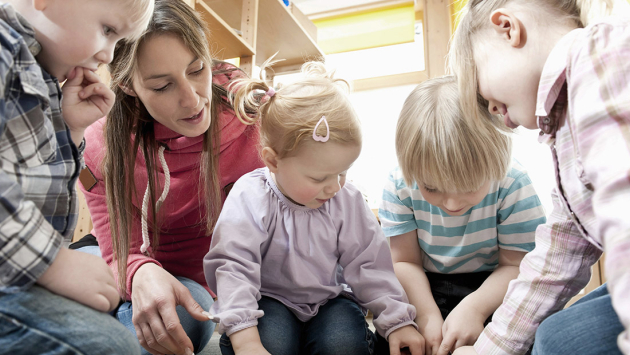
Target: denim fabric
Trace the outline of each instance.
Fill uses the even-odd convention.
[[[381,343],[377,345],[377,336],[370,330],[360,307],[353,301],[342,296],[330,300],[320,308],[318,314],[307,322],[302,322],[283,304],[275,299],[263,296],[258,303],[259,309],[264,311],[265,315],[258,319],[258,328],[263,346],[273,355],[292,355],[296,354],[327,355],[380,354],[376,349],[387,344]],[[221,351],[223,355],[233,355],[234,353],[229,337],[223,334],[220,340]],[[381,341],[385,341],[379,337]]]
[[[140,354],[140,348],[136,336],[131,334],[115,319],[111,316],[50,292],[43,288],[36,285],[23,292],[8,294],[0,294],[0,354],[22,355],[43,354],[53,355],[60,354],[92,354],[96,355],[117,354]]]
[[[432,295],[442,315],[444,320],[456,306],[467,296],[478,289],[492,272],[462,273],[464,274],[443,274],[426,272],[431,288]]]
[[[611,299],[605,284],[582,298],[571,306],[552,315],[543,321],[536,332],[532,355],[544,355],[548,354],[561,355],[571,355],[576,354],[587,355],[602,354],[609,355],[622,354],[617,344],[617,338],[624,328],[611,304]]]
[[[198,353],[207,345],[213,333],[216,324],[211,321],[202,322],[195,319],[186,311],[184,307],[178,305],[176,309],[181,325],[192,342],[194,347],[193,353]],[[204,310],[208,310],[213,303],[213,299],[206,289],[194,281],[184,277],[176,276],[179,281],[188,288],[192,296]],[[116,317],[136,338],[136,332],[132,322],[133,310],[131,302],[124,302],[118,309],[116,313]],[[142,354],[145,355],[151,354],[142,347]]]
[[[181,306],[177,306],[176,309],[180,322],[186,333],[193,343],[195,353],[200,352],[208,343],[214,331],[216,323],[209,321],[202,322],[195,319]],[[207,311],[213,303],[213,299],[206,289],[194,281],[184,277],[179,276],[175,276],[182,284],[188,288],[192,296],[203,309]],[[125,302],[118,307],[113,313],[116,317],[128,330],[132,332],[137,344],[139,344],[134,326],[132,321],[133,311],[131,302]],[[77,250],[101,257],[100,249],[96,246],[84,246],[77,249]],[[146,349],[142,348],[142,355],[150,354]]]

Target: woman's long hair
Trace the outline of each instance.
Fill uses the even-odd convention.
[[[106,151],[102,169],[105,182],[114,260],[117,262],[118,285],[122,298],[127,299],[126,271],[132,232],[132,222],[134,218],[140,218],[140,209],[133,205],[133,200],[140,201],[134,178],[137,154],[140,150],[146,163],[149,191],[149,214],[152,218],[153,236],[151,243],[154,253],[159,246],[159,225],[157,215],[160,207],[157,203],[156,192],[159,186],[157,158],[158,145],[154,135],[154,119],[150,116],[142,102],[137,98],[124,93],[121,86],[132,88],[132,79],[137,69],[137,60],[138,50],[149,37],[164,34],[176,35],[194,55],[205,63],[215,66],[217,62],[211,59],[206,38],[207,28],[196,12],[182,1],[156,0],[154,14],[145,33],[137,41],[120,41],[115,49],[113,61],[108,67],[112,77],[111,88],[116,93],[116,99],[105,125],[105,139]],[[211,124],[205,135],[200,163],[200,180],[199,199],[205,203],[205,226],[207,233],[211,233],[221,208],[221,197],[218,160],[220,141],[218,114],[219,106],[227,104],[227,93],[224,87],[212,83]]]

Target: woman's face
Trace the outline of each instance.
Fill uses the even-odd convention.
[[[184,44],[180,38],[172,34],[159,34],[146,39],[138,50],[137,69],[133,79],[133,95],[138,97],[155,120],[172,130],[187,137],[196,137],[206,132],[209,128],[211,120],[212,76],[211,67],[200,58],[196,57]]]

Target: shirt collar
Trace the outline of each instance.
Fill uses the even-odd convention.
[[[35,31],[25,18],[16,11],[11,4],[6,3],[4,4],[0,4],[0,19],[4,21],[12,27],[17,32],[21,35],[28,47],[33,57],[37,56],[41,50],[41,46],[35,38]]]
[[[583,30],[582,28],[573,30],[560,39],[550,53],[546,61],[542,72],[538,90],[537,99],[536,116],[538,117],[537,124],[544,134],[554,134],[558,126],[558,118],[551,115],[552,109],[559,98],[566,80],[566,74],[568,53],[575,39]]]

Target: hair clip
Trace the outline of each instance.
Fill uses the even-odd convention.
[[[273,87],[269,87],[268,91],[266,93],[267,96],[272,97],[274,96],[276,92],[275,91]]]
[[[330,133],[329,126],[326,119],[326,116],[322,116],[321,118],[316,125],[313,131],[313,139],[316,141],[323,142],[327,142],[329,139]],[[327,131],[326,136],[320,136],[316,133],[319,126],[322,122],[322,121],[325,123]]]

